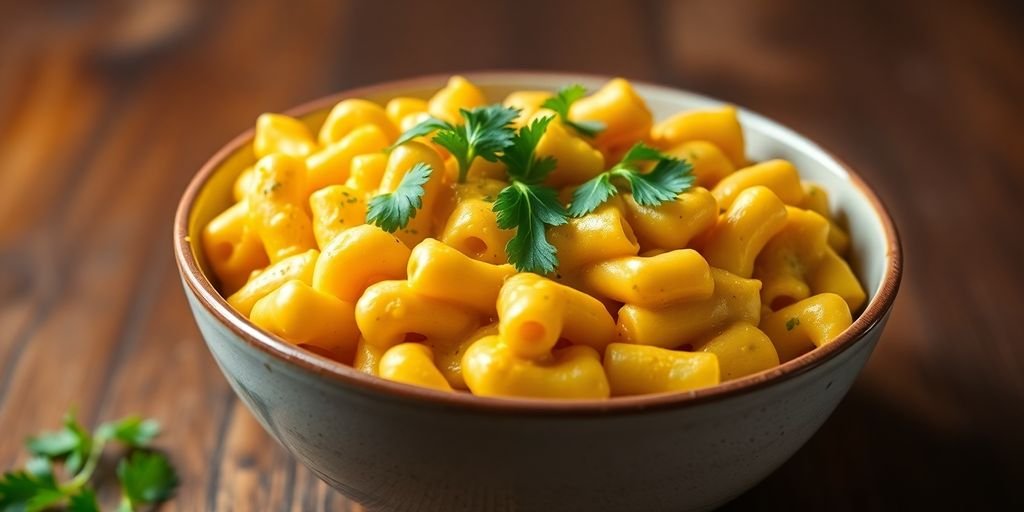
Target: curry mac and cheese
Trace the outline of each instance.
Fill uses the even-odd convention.
[[[783,160],[749,161],[736,109],[729,107],[683,112],[657,122],[628,81],[616,78],[588,96],[579,86],[555,91],[518,91],[493,106],[478,87],[457,75],[429,99],[397,97],[382,105],[356,98],[338,102],[318,131],[291,117],[266,113],[257,120],[253,147],[255,164],[238,175],[233,191],[235,202],[204,227],[201,247],[228,303],[260,327],[289,342],[385,379],[441,390],[486,396],[584,399],[693,390],[769,369],[835,340],[865,303],[865,292],[845,259],[850,238],[830,214],[826,190],[802,179],[793,164]]]

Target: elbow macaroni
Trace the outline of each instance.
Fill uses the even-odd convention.
[[[618,257],[638,255],[640,247],[634,232],[619,206],[614,201],[609,201],[590,214],[577,218],[570,219],[566,224],[552,228],[547,235],[551,244],[556,248],[559,260],[559,272],[564,275],[575,273],[587,264]]]
[[[667,348],[678,348],[685,345],[692,345],[703,337],[716,332],[733,323],[744,321],[757,325],[761,312],[759,292],[761,284],[756,280],[744,278],[720,269],[713,269],[714,291],[710,297],[694,300],[684,300],[657,307],[646,307],[628,303],[619,310],[617,327],[620,341],[642,345],[651,345]]]
[[[596,146],[606,151],[620,147],[632,145],[636,140],[649,140],[653,117],[643,100],[636,92],[627,80],[617,78],[610,81],[593,94],[574,103],[570,108],[569,116],[572,121],[598,121],[604,124],[605,129],[598,134],[594,141]]]
[[[705,257],[712,266],[726,270],[742,277],[751,278],[756,258],[763,248],[785,225],[787,217],[786,207],[772,191],[765,187],[757,186],[743,191],[721,217],[704,242],[703,252]]]
[[[715,354],[704,352],[684,352],[655,347],[622,343],[615,343],[608,347],[604,356],[604,363],[612,394],[618,396],[685,391],[712,386],[720,382],[719,361]]]
[[[356,303],[355,318],[360,331],[368,344],[383,348],[388,348],[407,341],[449,342],[460,339],[481,325],[479,316],[473,311],[451,303],[421,295],[406,281],[381,281],[368,287]]]
[[[221,213],[207,224],[202,233],[203,250],[215,273],[220,279],[222,292],[228,294],[233,293],[244,285],[254,271],[267,266],[269,262],[262,242],[247,223],[248,211],[247,202],[243,200]]]
[[[656,306],[677,301],[708,298],[712,295],[714,287],[710,266],[698,252],[691,249],[681,249],[650,256],[636,256],[619,258],[602,261],[584,269],[582,273],[582,281],[585,287],[596,294],[619,302],[647,306]]]
[[[457,184],[459,162],[426,134],[390,149],[402,132],[430,117],[461,125],[460,111],[489,104],[483,90],[458,75],[431,97],[396,97],[383,105],[356,98],[340,101],[318,127],[282,114],[263,114],[257,119],[252,148],[253,163],[234,179],[230,205],[203,227],[200,246],[227,302],[256,325],[286,341],[384,379],[447,393],[551,399],[595,399],[653,393],[688,392],[768,370],[840,338],[868,297],[846,259],[851,240],[830,209],[826,190],[801,178],[797,168],[786,160],[749,161],[737,109],[730,107],[684,112],[657,122],[631,83],[617,78],[569,107],[569,120],[598,121],[605,127],[592,138],[553,118],[537,143],[535,156],[555,159],[554,169],[542,179],[565,206],[578,185],[609,169],[630,146],[641,140],[692,164],[695,186],[656,206],[641,206],[625,190],[586,215],[546,230],[547,239],[556,251],[558,267],[548,275],[518,272],[507,260],[506,247],[517,232],[499,228],[493,202],[510,180],[504,163],[477,158],[468,169],[468,182]],[[422,162],[432,167],[417,211],[404,228],[391,233],[366,223],[367,205],[375,195],[393,192],[411,168]],[[521,109],[514,126],[557,113],[541,107],[552,91],[514,91],[503,104]]]
[[[249,316],[253,323],[296,344],[309,344],[328,351],[344,361],[351,361],[359,338],[359,331],[355,324],[354,309],[352,304],[313,289],[309,284],[300,280],[290,280],[256,302]],[[310,322],[309,317],[317,318],[318,322]]]
[[[362,193],[355,189],[340,185],[332,185],[320,189],[310,195],[309,200],[312,217],[314,236],[318,246],[323,249],[339,234],[347,229],[364,224],[367,207],[365,197]]]
[[[769,314],[762,319],[760,327],[774,344],[781,362],[786,362],[813,349],[834,341],[852,322],[850,310],[843,298],[833,293],[822,293],[808,298]]]
[[[721,179],[711,191],[721,208],[729,208],[739,195],[743,191],[755,186],[767,187],[786,205],[798,205],[804,200],[804,190],[796,169],[791,163],[783,160],[771,160],[738,170]]]
[[[696,187],[679,195],[675,201],[667,202],[657,206],[644,206],[637,204],[631,195],[626,195],[623,202],[627,218],[642,250],[670,250],[686,248],[690,242],[715,226],[719,213],[717,202],[712,194],[707,189]]]
[[[412,250],[407,269],[408,280],[411,286],[423,295],[447,301],[477,310],[481,315],[493,317],[496,313],[496,302],[500,291],[506,279],[515,273],[515,268],[508,264],[496,265],[474,260],[448,245],[433,239],[426,239]],[[460,279],[474,284],[470,287],[453,287]]]
[[[679,113],[659,123],[653,127],[651,135],[656,144],[666,149],[671,149],[685,142],[697,140],[707,141],[720,149],[730,160],[734,166],[742,166],[746,164],[745,145],[743,133],[735,107],[728,106],[716,109],[699,110]]]
[[[306,211],[305,190],[305,166],[302,160],[279,153],[262,157],[257,163],[255,169],[254,184],[247,197],[249,225],[261,240],[272,263],[315,247],[316,243],[310,218]]]

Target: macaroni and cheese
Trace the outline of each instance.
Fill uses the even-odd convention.
[[[585,399],[694,390],[764,371],[836,340],[865,304],[866,293],[845,259],[851,239],[830,212],[826,190],[801,178],[797,168],[786,160],[750,161],[737,109],[728,106],[680,113],[658,122],[628,80],[614,79],[589,95],[578,86],[555,91],[517,91],[504,98],[489,98],[473,83],[457,75],[430,98],[397,97],[382,105],[362,99],[341,100],[318,128],[282,114],[264,114],[256,120],[252,165],[236,178],[232,204],[203,228],[202,251],[228,303],[256,325],[289,342],[381,378],[446,392],[502,397]]]

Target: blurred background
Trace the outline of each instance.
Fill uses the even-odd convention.
[[[193,173],[224,143],[253,124],[256,116],[350,87],[422,74],[503,68],[586,72],[660,83],[715,96],[770,116],[820,142],[858,170],[888,204],[901,230],[907,258],[905,279],[888,330],[850,395],[812,441],[778,472],[728,507],[844,510],[930,508],[989,509],[1023,506],[1024,340],[1016,321],[1024,312],[1024,125],[1024,3],[1013,1],[868,0],[853,2],[798,0],[604,1],[316,1],[308,2],[161,0],[105,2],[38,0],[0,3],[0,470],[23,462],[22,438],[55,425],[70,406],[89,424],[131,413],[157,417],[166,429],[158,444],[169,451],[184,480],[178,495],[163,510],[358,510],[273,444],[231,392],[203,345],[187,309],[170,250],[171,220],[178,198]]]

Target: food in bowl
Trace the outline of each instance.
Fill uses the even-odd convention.
[[[256,164],[237,176],[233,204],[203,229],[202,248],[229,304],[257,325],[287,341],[385,379],[445,391],[497,397],[588,399],[694,390],[768,370],[836,339],[863,305],[866,293],[844,257],[850,250],[849,236],[830,214],[826,190],[802,180],[795,166],[785,160],[747,161],[741,124],[733,107],[681,112],[657,123],[628,80],[614,79],[590,95],[576,85],[553,91],[519,91],[492,105],[476,85],[455,76],[429,100],[399,96],[382,105],[357,98],[338,102],[316,133],[300,120],[277,114],[259,116],[252,146]]]

